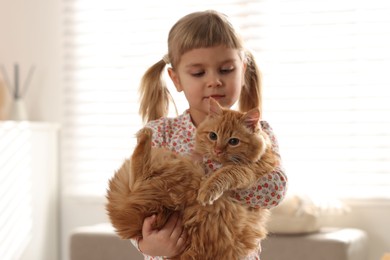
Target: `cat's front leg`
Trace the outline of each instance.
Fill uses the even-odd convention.
[[[210,177],[203,181],[198,191],[198,194],[197,199],[200,204],[204,206],[206,205],[210,205],[220,197],[221,197],[224,191],[224,187],[212,176],[210,176]]]
[[[231,166],[226,166],[221,168],[210,174],[207,178],[202,181],[199,189],[197,198],[198,202],[202,205],[212,205],[214,201],[221,197],[225,191],[229,189],[231,186],[232,179],[230,175],[231,170]]]
[[[250,186],[256,180],[256,176],[253,171],[250,167],[243,167],[228,165],[230,166],[225,166],[219,169],[213,173],[206,179],[202,182],[198,192],[197,201],[203,205],[211,205],[215,201],[222,196],[225,191],[246,188]]]

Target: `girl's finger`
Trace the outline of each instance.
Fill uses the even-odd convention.
[[[176,239],[176,240],[181,236],[183,232],[182,221],[180,216],[178,214],[177,219],[177,220],[171,234],[171,238]]]
[[[156,215],[152,215],[152,216],[145,218],[145,221],[144,219],[142,230],[143,236],[151,234],[153,231],[153,230],[152,226],[156,219]]]
[[[175,230],[175,228],[177,224],[178,218],[179,220],[178,213],[174,212],[169,218],[165,225],[161,231],[163,231],[163,230],[167,232],[167,235],[172,236],[172,234]]]

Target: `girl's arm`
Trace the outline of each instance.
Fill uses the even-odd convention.
[[[281,168],[277,168],[274,172],[268,174],[257,180],[257,182],[253,185],[251,189],[237,191],[235,195],[237,199],[242,201],[254,208],[271,208],[276,206],[284,199],[287,187],[287,179],[284,172]]]
[[[281,165],[274,170],[274,171],[267,174],[258,179],[256,183],[249,189],[243,190],[239,190],[235,193],[236,198],[251,206],[255,208],[271,208],[277,206],[284,198],[286,193],[287,187],[287,178],[283,169]],[[272,148],[275,152],[279,154],[279,148],[278,143],[272,129],[267,122],[261,120],[261,125],[263,130],[268,134],[271,140],[272,144]]]

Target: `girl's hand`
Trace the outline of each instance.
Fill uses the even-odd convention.
[[[160,256],[173,257],[178,255],[182,253],[185,249],[187,245],[186,233],[183,229],[181,219],[178,213],[174,213],[168,220],[164,227],[162,229],[158,230],[152,228],[152,225],[156,218],[156,215],[149,217],[144,220],[142,230],[143,238],[139,240],[139,244],[138,244],[140,251],[147,255],[152,256]]]

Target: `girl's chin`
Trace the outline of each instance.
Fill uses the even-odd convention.
[[[211,97],[215,100],[221,105],[224,106],[226,105],[226,101],[225,97],[221,97],[223,96],[219,97]],[[211,98],[205,98],[204,97],[203,102],[207,102],[205,103],[209,104],[209,99]]]

